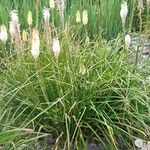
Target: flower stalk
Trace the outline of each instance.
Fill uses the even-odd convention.
[[[58,9],[61,21],[64,22],[64,18],[65,6],[65,1],[63,0],[56,0],[56,5]]]

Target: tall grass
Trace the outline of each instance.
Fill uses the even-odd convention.
[[[107,149],[116,149],[119,144],[116,139],[121,139],[128,148],[132,145],[131,141],[138,137],[145,139],[149,136],[149,85],[145,80],[145,75],[141,72],[137,72],[133,74],[134,65],[125,61],[127,56],[122,52],[118,53],[119,48],[119,44],[116,40],[111,43],[107,43],[99,44],[99,41],[91,42],[88,44],[76,45],[74,35],[70,30],[71,35],[63,35],[61,38],[61,45],[62,49],[58,65],[56,64],[55,59],[51,51],[46,48],[43,40],[41,43],[41,54],[39,60],[36,65],[30,53],[28,48],[21,52],[14,53],[14,55],[5,59],[7,68],[0,77],[6,87],[3,90],[1,102],[1,130],[3,131],[0,136],[5,137],[9,132],[14,135],[0,141],[3,144],[13,143],[17,147],[28,142],[30,143],[35,135],[41,136],[35,132],[39,131],[42,136],[48,136],[41,132],[53,134],[57,137],[62,134],[61,141],[59,147],[63,143],[67,144],[69,150],[73,144],[76,148],[81,149],[80,145],[86,145],[87,140],[94,139],[97,141],[102,141]],[[80,67],[81,63],[85,66],[86,70],[85,74],[80,74]],[[30,136],[26,140],[19,140],[18,133],[22,138],[29,134]],[[26,129],[33,132],[25,133]],[[40,82],[42,82],[44,88],[41,88]],[[43,89],[46,94],[47,99],[43,93]],[[83,144],[78,143],[79,141]]]
[[[5,149],[36,149],[45,138],[46,146],[53,145],[55,149],[87,149],[89,143],[93,142],[98,143],[102,143],[106,149],[115,149],[122,148],[121,145],[126,149],[134,149],[134,140],[138,138],[149,140],[150,124],[150,100],[149,81],[145,79],[149,76],[149,72],[148,68],[149,62],[148,60],[139,71],[138,67],[134,73],[135,65],[128,60],[130,53],[125,53],[122,48],[121,37],[116,35],[122,31],[119,13],[121,1],[102,1],[86,1],[78,2],[68,0],[65,12],[65,21],[63,30],[59,29],[60,23],[57,10],[54,11],[55,20],[55,25],[61,45],[61,51],[58,62],[56,61],[51,47],[48,46],[43,31],[42,10],[44,6],[48,6],[48,1],[42,1],[39,7],[38,27],[40,31],[40,56],[36,62],[32,57],[30,52],[31,46],[31,39],[24,43],[22,49],[16,49],[9,40],[6,46],[0,43],[1,55],[1,63],[4,67],[0,75],[1,82],[0,111],[0,144]],[[22,2],[1,0],[1,12],[6,6],[6,14],[0,15],[0,22],[8,25],[9,16],[8,12],[14,8],[18,10],[21,22],[21,28],[28,28],[26,19],[28,10],[32,10],[34,17],[36,13],[34,1]],[[89,18],[89,22],[88,26],[78,25],[75,21],[75,15],[77,10],[83,11],[84,9],[88,10]],[[135,1],[129,1],[132,16],[128,18],[129,23],[126,30],[131,30],[131,26],[133,19],[133,15],[135,8]],[[54,140],[51,145],[48,140],[52,133]],[[109,41],[105,40],[118,36],[117,38]],[[51,149],[42,145],[42,149]],[[36,24],[36,18],[34,18],[34,27]],[[101,38],[101,33],[105,38]],[[89,35],[90,39],[86,40]],[[88,34],[85,34],[85,29]]]

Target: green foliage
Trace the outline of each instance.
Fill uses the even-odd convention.
[[[41,54],[39,60],[35,62],[30,53],[29,49],[22,51],[13,52],[14,55],[5,59],[6,69],[1,76],[5,88],[2,95],[1,104],[1,112],[2,116],[1,123],[2,137],[7,132],[13,132],[14,128],[21,129],[17,133],[17,138],[13,133],[13,137],[5,138],[1,141],[1,144],[9,143],[12,141],[16,147],[22,144],[31,143],[33,139],[38,138],[37,134],[30,133],[27,140],[20,140],[18,133],[22,138],[24,137],[22,129],[30,129],[41,132],[43,130],[58,136],[63,132],[62,141],[67,144],[69,149],[71,149],[71,145],[75,142],[76,148],[85,145],[87,140],[92,138],[96,141],[102,141],[108,150],[110,145],[114,149],[118,146],[116,138],[121,138],[127,147],[132,146],[131,141],[137,137],[147,138],[149,134],[149,93],[149,84],[145,81],[145,77],[142,72],[137,72],[133,74],[134,65],[127,62],[126,59],[126,55],[122,50],[119,54],[120,44],[117,40],[109,43],[104,41],[94,40],[94,42],[80,44],[75,42],[75,35],[70,30],[68,35],[61,33],[61,53],[58,64],[56,63],[51,49],[48,48],[43,40],[41,42]],[[86,70],[85,74],[80,71],[80,64],[84,64]],[[59,146],[63,143],[61,142]]]
[[[43,33],[43,22],[42,11],[44,6],[48,6],[48,0],[46,1],[40,1],[39,10],[38,27],[40,31],[40,56],[36,62],[32,57],[30,52],[31,46],[30,32],[28,40],[21,49],[16,49],[9,39],[6,46],[0,43],[1,66],[0,75],[0,143],[4,149],[37,149],[37,145],[44,139],[48,137],[52,134],[58,140],[54,143],[55,148],[74,149],[86,149],[89,142],[103,143],[106,149],[117,149],[120,145],[120,140],[127,149],[134,149],[133,142],[136,138],[141,138],[148,141],[150,133],[150,100],[149,81],[146,80],[149,74],[149,68],[148,70],[149,60],[144,64],[143,68],[135,70],[135,64],[129,61],[130,55],[123,48],[121,38],[118,34],[122,31],[119,13],[121,0],[96,0],[98,1],[85,0],[81,1],[71,0],[66,0],[65,21],[62,28],[57,9],[52,12],[51,18],[54,22],[61,45],[61,51],[58,62],[55,59],[51,47],[48,46]],[[19,16],[22,29],[29,29],[26,21],[28,10],[32,10],[34,18],[33,28],[36,24],[36,14],[35,1],[29,0],[20,1],[14,0],[1,0],[0,7],[0,23],[9,24],[9,12],[13,9],[17,9]],[[129,9],[129,14],[126,26],[126,31],[130,31],[134,29],[133,24],[134,12],[136,9],[136,0],[128,1]],[[88,12],[89,18],[88,26],[84,26],[75,22],[75,16],[78,9],[81,13],[85,8]],[[41,149],[49,149],[46,144]],[[115,37],[118,39],[110,40]],[[110,39],[106,42],[104,39]]]

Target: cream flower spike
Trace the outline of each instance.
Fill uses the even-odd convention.
[[[23,47],[22,46],[22,43],[20,31],[20,26],[19,21],[18,14],[16,10],[12,10],[10,14],[11,19],[9,29],[11,36],[12,43],[13,43],[19,48]]]
[[[125,37],[125,42],[126,48],[129,48],[131,44],[131,36],[128,34],[126,34]]]
[[[58,39],[59,38],[54,38],[53,41],[53,46],[52,47],[56,61],[58,61],[58,59],[60,52],[60,43]]]
[[[27,18],[28,25],[31,26],[33,21],[32,17],[32,13],[29,9],[28,13]]]
[[[51,9],[54,9],[55,7],[55,1],[53,0],[49,0],[49,5]]]
[[[128,9],[127,2],[123,1],[123,3],[121,5],[120,14],[121,20],[123,25],[125,25],[126,19],[128,13]]]
[[[31,53],[34,59],[37,60],[40,54],[40,49],[39,51],[40,45],[39,32],[37,28],[33,28],[32,35],[32,44]]]
[[[43,14],[44,20],[49,20],[50,16],[49,8],[44,7],[46,8],[43,9]]]
[[[1,25],[0,28],[0,40],[5,44],[6,44],[8,37],[7,30],[5,25]]]
[[[88,11],[86,10],[84,10],[82,14],[82,19],[83,25],[87,25],[88,21]]]
[[[81,22],[81,15],[79,10],[77,10],[76,15],[76,22],[79,23]]]
[[[150,0],[147,0],[147,4],[149,8],[150,6]]]

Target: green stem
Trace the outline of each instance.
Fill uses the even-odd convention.
[[[36,0],[36,28],[38,28],[38,24],[39,14],[38,16],[39,10],[39,0]]]
[[[36,60],[36,72],[39,83],[41,90],[46,101],[46,102],[50,102],[49,101],[47,97],[47,95],[45,91],[44,83],[42,79],[42,77],[39,71],[40,66],[39,68],[38,63]]]
[[[99,16],[99,30],[100,42],[102,45],[102,3],[100,2]]]
[[[138,42],[139,45],[136,52],[135,65],[133,72],[134,74],[136,71],[139,59],[139,49],[141,45],[141,39],[142,25],[142,17],[141,13],[139,14],[140,20],[140,25],[139,38],[139,44]]]

